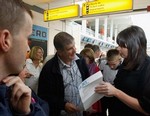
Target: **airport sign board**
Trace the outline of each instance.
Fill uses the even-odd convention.
[[[44,11],[44,21],[48,21],[57,20],[69,18],[78,17],[79,15],[79,5],[75,4],[77,5],[73,5],[61,7],[47,10]]]
[[[94,15],[97,14],[95,15],[107,13],[117,12],[131,10],[133,9],[133,5],[132,0],[96,0],[98,1],[87,2],[83,3],[82,8],[82,16],[93,15]]]

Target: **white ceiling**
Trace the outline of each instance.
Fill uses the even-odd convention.
[[[62,4],[68,2],[70,3],[78,2],[78,1],[88,1],[88,0],[23,0],[26,3],[31,5],[37,5],[37,6],[40,6],[43,7],[45,4],[57,3],[60,4],[60,3]],[[90,2],[91,0],[89,0]],[[92,1],[93,1],[93,0]]]
[[[24,2],[31,5],[35,5],[40,7],[44,9],[47,9],[48,4],[51,5],[54,3],[55,3],[55,6],[67,5],[73,3],[80,1],[95,1],[93,0],[23,0]],[[149,4],[150,6],[150,0],[133,0],[133,9],[139,9],[146,8]]]
[[[25,3],[32,5],[37,5],[45,3],[53,2],[54,0],[23,0]],[[55,0],[55,1],[59,1],[57,0]]]

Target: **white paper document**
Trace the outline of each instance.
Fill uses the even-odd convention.
[[[79,92],[84,108],[84,110],[86,110],[90,107],[97,101],[103,97],[104,95],[96,93],[95,93],[94,89],[95,91],[95,87],[103,82],[103,76],[101,72],[101,71],[98,72],[89,77],[85,80],[79,85]]]

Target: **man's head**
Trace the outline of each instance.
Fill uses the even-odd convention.
[[[121,63],[121,57],[119,51],[116,49],[110,49],[107,53],[107,57],[106,60],[107,58],[107,63],[112,70],[115,70]]]
[[[61,32],[57,34],[56,35],[54,38],[54,45],[57,51],[57,53],[62,60],[66,63],[71,61],[75,58],[76,50],[74,39],[71,35],[65,32]]]
[[[92,48],[93,52],[94,50],[94,55],[95,59],[98,58],[100,58],[101,54],[101,51],[99,46],[97,45],[93,45]]]
[[[91,48],[92,50],[93,45],[89,43],[85,45],[84,48]]]
[[[0,70],[4,72],[3,73],[2,76],[6,76],[12,74],[18,73],[22,70],[25,60],[28,45],[27,41],[32,32],[32,14],[31,12],[21,0],[0,0],[0,6],[1,4],[0,11],[0,67],[2,67]]]

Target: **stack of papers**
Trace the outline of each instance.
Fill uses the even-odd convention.
[[[90,107],[97,101],[103,97],[104,95],[96,93],[95,94],[95,90],[94,92],[96,86],[100,85],[103,81],[103,76],[101,72],[101,71],[98,72],[89,77],[85,80],[79,85],[79,92],[84,108],[84,110],[86,110]]]

